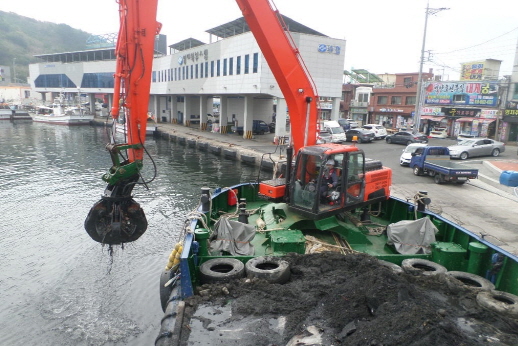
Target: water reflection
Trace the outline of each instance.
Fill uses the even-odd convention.
[[[147,191],[142,185],[134,189],[135,200],[144,208],[149,224],[148,231],[136,242],[116,250],[113,258],[109,257],[105,248],[90,239],[83,228],[83,222],[90,208],[100,197],[105,187],[101,177],[112,164],[104,147],[108,140],[107,132],[101,127],[65,127],[39,123],[13,123],[0,121],[0,196],[3,211],[0,217],[0,284],[3,289],[0,316],[0,345],[7,345],[97,345],[152,345],[157,334],[162,314],[158,294],[158,280],[185,215],[197,205],[197,197],[202,186],[223,187],[256,179],[257,168],[222,158],[210,153],[160,139],[149,140],[146,147],[156,162],[158,175]],[[152,166],[146,157],[143,177],[152,178]]]

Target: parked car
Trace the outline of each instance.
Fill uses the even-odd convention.
[[[430,131],[430,133],[429,137],[434,138],[446,138],[448,137],[446,128],[435,128],[434,130]]]
[[[348,142],[352,142],[354,137],[356,137],[357,142],[360,143],[367,142],[371,142],[375,139],[375,135],[373,131],[368,130],[361,128],[355,128],[357,129],[352,129],[348,130],[345,132],[346,136],[346,141]]]
[[[332,141],[332,134],[327,131],[320,131],[317,135],[317,144],[331,143]]]
[[[418,148],[423,147],[428,145],[425,143],[412,143],[407,146],[403,151],[400,157],[400,165],[403,166],[408,166],[410,162],[412,157],[412,153],[414,153]]]
[[[367,125],[363,125],[362,128],[373,131],[375,135],[375,139],[385,139],[387,135],[387,132],[385,127],[381,125],[375,124],[365,124]]]
[[[397,144],[404,144],[408,145],[412,143],[428,143],[428,138],[425,134],[419,133],[414,133],[406,131],[401,131],[395,133],[391,135],[386,136],[386,142],[390,144],[392,143]]]
[[[348,119],[344,119],[342,118],[337,120],[340,126],[346,131],[350,129],[353,129],[358,127],[358,123],[355,121]]]
[[[483,138],[472,138],[461,140],[457,145],[453,145],[448,147],[450,151],[450,158],[458,158],[464,160],[470,157],[483,156],[490,156],[497,157],[501,153],[505,151],[505,143],[496,141],[491,139]]]
[[[270,128],[266,122],[262,120],[253,120],[252,129],[252,133],[255,134],[261,134],[270,133]],[[238,126],[240,127],[233,127],[233,131],[238,133],[236,134],[240,135],[243,135],[243,126]]]

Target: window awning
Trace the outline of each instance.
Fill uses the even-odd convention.
[[[423,115],[422,114],[421,119],[425,120],[440,121],[445,118],[445,117],[429,115]]]

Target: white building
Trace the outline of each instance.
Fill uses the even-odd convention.
[[[213,112],[213,104],[219,103],[221,122],[244,124],[244,114],[253,114],[253,119],[271,122],[275,105],[278,120],[283,118],[286,103],[272,73],[244,19],[240,18],[207,31],[210,35],[220,38],[215,42],[206,44],[194,39],[187,39],[170,46],[172,54],[156,56],[154,60],[149,111],[156,115],[159,122],[178,122],[187,125],[199,124],[201,129],[205,129],[208,114]],[[88,94],[92,108],[96,97],[106,93],[110,104],[113,91],[113,74],[115,70],[114,49],[102,49],[86,51],[39,55],[45,62],[29,65],[33,90],[44,94],[53,93],[46,99],[51,99],[61,91],[69,95]],[[345,51],[345,41],[328,37],[285,17],[286,23],[316,86],[321,103],[321,118],[338,119]],[[245,113],[245,104],[249,107]]]

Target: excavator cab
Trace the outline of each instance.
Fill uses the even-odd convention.
[[[365,161],[364,152],[356,147],[333,144],[324,144],[301,148],[297,156],[290,186],[290,208],[307,217],[314,219],[321,219],[341,212],[359,207],[365,200]]]

